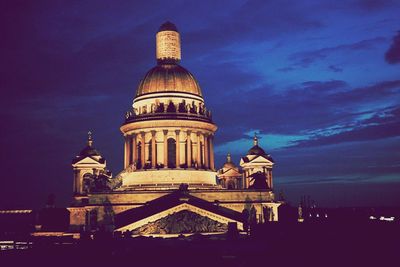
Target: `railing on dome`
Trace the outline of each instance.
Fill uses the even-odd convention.
[[[198,111],[195,109],[180,108],[170,109],[170,107],[160,109],[156,109],[152,112],[143,112],[139,114],[134,110],[127,111],[125,115],[125,123],[140,121],[151,120],[176,119],[187,120],[194,120],[208,122],[212,122],[212,115],[210,110],[204,109]]]

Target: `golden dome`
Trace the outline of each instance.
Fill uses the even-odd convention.
[[[234,164],[231,159],[231,155],[229,152],[227,155],[227,159],[222,168],[228,169],[233,168],[237,168],[235,164]]]
[[[200,87],[198,83],[192,74],[187,70],[179,65],[175,64],[160,64],[148,71],[148,72],[140,83],[136,93],[136,97],[142,95],[153,93],[168,92],[177,92],[188,93],[196,95],[202,97],[202,93]]]

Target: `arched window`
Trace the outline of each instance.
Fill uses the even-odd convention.
[[[140,140],[137,144],[137,169],[140,169],[142,166],[142,164],[141,160],[142,162],[141,156],[142,152],[141,154],[142,148]]]
[[[236,189],[235,186],[235,185],[234,181],[230,180],[227,182],[227,189]]]
[[[169,138],[167,141],[168,149],[168,167],[171,168],[175,168],[176,166],[176,142],[173,138]]]
[[[152,143],[150,140],[148,148],[148,161],[151,162],[152,162]]]
[[[93,179],[93,175],[90,173],[86,173],[83,175],[82,188],[82,192],[85,193],[89,193],[92,185]]]

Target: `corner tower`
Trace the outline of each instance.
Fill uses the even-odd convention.
[[[206,108],[200,87],[193,75],[179,64],[181,57],[181,48],[180,35],[175,25],[167,21],[159,29],[156,35],[156,55],[157,65],[147,72],[137,88],[131,109],[126,113],[125,120],[120,129],[125,139],[124,152],[124,171],[119,174],[122,181],[122,186],[138,189],[142,188],[167,189],[178,188],[181,183],[186,183],[192,188],[216,187],[213,145],[213,137],[217,127],[212,120],[210,111]]]

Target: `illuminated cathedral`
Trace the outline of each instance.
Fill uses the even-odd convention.
[[[69,208],[70,214],[70,226],[72,231],[106,229],[110,231],[129,232],[133,235],[168,235],[199,232],[226,232],[229,223],[235,223],[239,230],[244,230],[252,223],[260,223],[278,220],[278,208],[280,204],[274,197],[272,171],[274,160],[260,147],[256,135],[253,145],[241,159],[238,167],[228,154],[226,162],[221,168],[217,169],[214,163],[214,136],[218,128],[212,118],[212,114],[204,102],[202,91],[194,76],[179,64],[181,59],[181,46],[180,35],[174,23],[166,22],[159,29],[156,35],[156,55],[157,65],[148,71],[138,86],[131,107],[126,113],[120,130],[124,139],[124,169],[115,176],[108,171],[106,160],[95,148],[91,133],[89,133],[86,147],[72,160],[73,174],[73,202]]]

